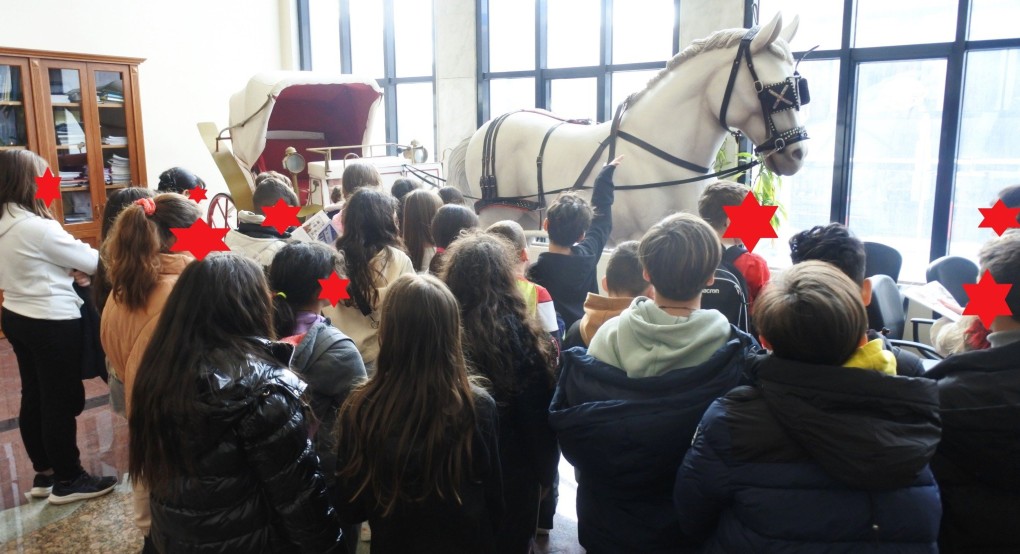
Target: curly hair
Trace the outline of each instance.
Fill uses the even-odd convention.
[[[371,188],[360,188],[349,199],[343,212],[344,234],[336,240],[336,247],[343,255],[347,267],[350,285],[357,294],[366,301],[371,309],[376,309],[378,301],[377,279],[383,279],[379,267],[385,264],[373,264],[374,258],[388,247],[394,247],[404,251],[404,246],[398,232],[395,219],[396,201],[392,197]]]
[[[534,317],[529,315],[526,304],[517,287],[514,270],[516,256],[510,245],[505,239],[474,230],[456,240],[447,252],[441,276],[460,303],[465,338],[464,345],[465,353],[474,368],[491,382],[496,401],[504,405],[533,379],[541,379],[551,386],[553,382],[552,368],[555,354],[549,336]],[[532,368],[533,374],[520,376],[518,368]]]
[[[816,226],[792,236],[789,240],[791,261],[795,264],[810,260],[819,260],[832,264],[841,270],[859,286],[863,285],[866,269],[866,253],[863,242],[854,236],[847,227],[839,223]]]

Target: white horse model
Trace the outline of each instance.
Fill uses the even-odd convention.
[[[520,199],[539,200],[539,189],[548,194],[576,185],[590,185],[612,151],[626,157],[613,177],[617,187],[695,178],[696,183],[618,191],[613,211],[614,219],[613,243],[638,237],[663,216],[679,210],[696,211],[697,201],[716,155],[730,127],[740,130],[765,156],[767,166],[781,175],[796,174],[805,160],[807,135],[799,121],[799,107],[807,85],[796,72],[788,44],[797,30],[797,17],[784,30],[780,14],[760,29],[721,30],[693,43],[669,61],[666,67],[649,82],[645,89],[630,96],[613,121],[595,125],[561,124],[561,119],[545,111],[525,110],[489,121],[452,152],[448,172],[451,182],[471,198],[486,198],[480,217],[483,227],[499,219],[516,219],[527,229],[538,228],[538,213],[522,209]],[[495,175],[496,187],[483,192],[479,181],[492,178],[482,175]],[[495,134],[487,132],[495,122],[499,129]],[[554,199],[554,194],[544,199],[546,205]]]

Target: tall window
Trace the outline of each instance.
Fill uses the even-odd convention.
[[[981,219],[977,208],[990,206],[998,189],[1020,182],[1020,154],[1015,146],[1020,139],[1020,30],[1012,23],[1020,19],[1020,1],[1000,0],[748,0],[750,12],[759,7],[764,20],[780,10],[787,18],[799,13],[802,22],[791,47],[799,54],[818,46],[800,66],[800,72],[810,80],[812,101],[804,108],[810,137],[807,163],[797,175],[785,178],[781,197],[789,216],[770,252],[776,263],[788,263],[787,237],[805,228],[830,221],[844,221],[862,239],[892,245],[904,255],[902,280],[923,281],[925,268],[932,259],[948,254],[975,258],[980,245],[995,235],[977,226]]]
[[[492,117],[515,109],[540,107],[566,117],[604,121],[611,118],[614,107],[630,93],[641,89],[678,49],[678,26],[679,0],[505,0],[478,0],[479,42],[479,124]]]
[[[428,149],[430,158],[434,159],[436,151],[433,34],[433,0],[297,0],[302,44],[302,68],[318,71],[350,73],[375,78],[384,92],[385,132],[387,142],[407,145],[415,139]],[[302,8],[309,15],[302,18]]]

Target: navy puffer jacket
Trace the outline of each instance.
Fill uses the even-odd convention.
[[[676,479],[675,500],[681,527],[690,537],[704,540],[703,552],[892,553],[935,552],[941,511],[938,489],[928,465],[940,438],[937,385],[930,379],[890,376],[872,370],[804,364],[763,355],[750,368],[756,384],[735,389],[709,407]]]
[[[290,346],[252,340],[252,352],[245,357],[223,352],[210,352],[198,383],[201,410],[193,420],[193,434],[186,438],[184,448],[194,456],[196,475],[175,480],[168,491],[150,491],[151,538],[162,553],[314,552],[341,552],[340,533],[307,428],[305,404],[299,399],[306,385],[286,367],[291,353]]]
[[[550,422],[557,433],[563,454],[576,469],[578,485],[577,500],[579,541],[589,553],[610,552],[677,552],[684,542],[672,503],[672,485],[700,418],[710,403],[740,383],[746,360],[756,351],[757,345],[752,337],[733,328],[729,341],[704,364],[670,371],[655,377],[631,378],[622,370],[599,361],[577,348],[564,351],[562,370],[550,409]]]

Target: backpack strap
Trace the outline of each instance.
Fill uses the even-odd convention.
[[[722,256],[722,263],[734,264],[737,259],[748,251],[743,244],[737,244],[724,249]]]

